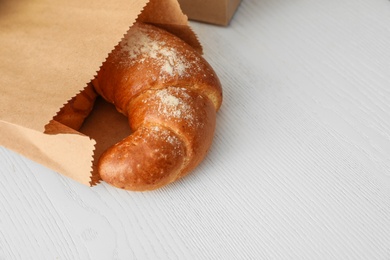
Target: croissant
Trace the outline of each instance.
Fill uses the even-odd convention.
[[[135,23],[103,64],[95,79],[92,83],[98,93],[107,101],[114,104],[117,110],[127,116],[133,133],[103,153],[98,162],[98,172],[104,181],[119,188],[140,191],[157,189],[184,176],[192,170],[203,160],[209,149],[213,139],[216,122],[216,113],[222,104],[222,91],[221,84],[215,72],[206,60],[190,46],[180,39],[164,30],[149,24]]]
[[[128,117],[132,134],[106,150],[100,157],[97,164],[97,171],[103,181],[118,188],[137,191],[154,190],[170,183],[186,175],[202,161],[210,148],[213,139],[216,123],[216,113],[222,104],[222,90],[220,81],[212,68],[199,52],[176,36],[153,25],[137,22],[129,30],[123,39],[109,55],[101,67],[91,85],[95,90],[86,88],[86,94],[73,100],[58,113],[54,120],[71,127],[79,127],[81,122],[90,110],[90,106],[96,97],[95,91],[108,102],[114,104],[117,110]],[[83,100],[87,101],[85,107],[74,105]],[[55,133],[52,128],[47,127],[47,132]],[[75,107],[80,108],[71,115]]]

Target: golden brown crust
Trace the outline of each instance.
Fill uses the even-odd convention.
[[[178,177],[183,176],[198,165],[203,159],[211,145],[215,127],[216,115],[215,108],[208,98],[188,89],[175,87],[168,87],[164,89],[149,90],[140,95],[130,103],[129,112],[129,122],[132,129],[137,129],[142,126],[154,124],[163,126],[171,130],[178,135],[185,144],[187,156],[182,168],[181,173]]]
[[[79,130],[83,123],[90,113],[92,111],[95,100],[96,100],[97,94],[92,85],[93,84],[88,84],[86,88],[64,105],[53,119],[55,121],[70,128],[75,130]],[[45,127],[52,129],[44,132],[53,134],[53,128],[49,125],[53,123],[52,122]]]
[[[140,191],[157,189],[186,175],[204,159],[212,143],[215,128],[216,114],[222,103],[222,90],[219,80],[211,66],[206,62],[199,52],[177,37],[163,30],[151,25],[136,23],[129,31],[125,38],[109,56],[96,77],[86,88],[68,102],[45,128],[46,134],[70,133],[75,134],[90,113],[98,93],[109,102],[113,103],[118,111],[129,117],[129,123],[133,133],[104,152],[100,157],[97,168],[101,178],[108,183],[119,188]],[[94,182],[99,179],[93,176]]]
[[[98,73],[97,79],[93,80],[93,84],[98,93],[108,101],[115,104],[119,111],[126,114],[128,103],[131,99],[146,90],[151,89],[165,88],[167,86],[176,86],[192,89],[201,94],[208,96],[214,104],[217,111],[222,104],[222,91],[220,82],[214,71],[207,61],[196,51],[192,47],[173,35],[163,30],[149,24],[136,23],[130,29],[125,37],[109,56]]]
[[[103,180],[112,185],[124,189],[138,191],[150,190],[158,188],[175,180],[179,174],[185,157],[185,145],[181,139],[170,130],[163,127],[151,125],[147,127],[140,127],[131,135],[107,150],[101,157],[98,166],[98,170]]]
[[[123,140],[106,151],[100,158],[98,164],[98,170],[103,180],[114,186],[130,190],[150,190],[158,188],[178,179],[196,167],[204,158],[212,142],[215,127],[216,113],[222,103],[222,90],[219,80],[214,71],[199,53],[183,41],[167,32],[151,25],[136,23],[129,31],[125,38],[109,56],[93,82],[96,91],[109,102],[113,103],[118,110],[128,117],[133,134]]]

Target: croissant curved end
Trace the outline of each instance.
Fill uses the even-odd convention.
[[[107,150],[101,157],[99,161],[98,171],[100,172],[101,178],[112,185],[122,189],[138,191],[151,190],[156,189],[169,183],[176,179],[183,164],[185,151],[184,143],[170,130],[160,126],[150,126],[148,127],[141,127],[131,135]]]
[[[129,120],[131,127],[136,130],[129,136],[106,151],[100,158],[98,167],[101,177],[105,182],[122,189],[138,191],[153,190],[166,185],[184,176],[193,169],[201,162],[211,146],[215,125],[216,112],[213,103],[207,98],[185,88],[169,87],[165,89],[147,91],[134,100],[129,107]]]

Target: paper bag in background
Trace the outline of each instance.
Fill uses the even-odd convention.
[[[229,25],[230,22],[234,14],[238,8],[241,0],[186,0],[179,0],[182,9],[185,14],[188,15],[189,19],[208,23],[225,26]]]
[[[108,2],[100,0],[17,0],[1,0],[0,6],[0,144],[83,184],[90,185],[93,159],[96,141],[85,134],[92,129],[98,129],[93,120],[100,112],[94,112],[85,128],[84,134],[69,130],[67,134],[48,135],[43,133],[45,126],[66,102],[82,91],[96,74],[108,54],[120,40],[136,19],[154,24],[176,34],[201,52],[201,47],[195,35],[188,26],[186,17],[181,11],[177,0],[117,0]],[[123,123],[123,119],[108,105],[99,100],[97,108],[108,107],[107,111],[103,110],[113,122]],[[106,142],[103,146],[113,141],[109,138],[105,139],[100,134],[92,133],[98,142]],[[103,147],[98,143],[97,148]]]

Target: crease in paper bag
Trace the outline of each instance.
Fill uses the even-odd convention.
[[[63,125],[63,134],[53,135],[44,135],[42,129],[53,117],[63,105],[78,93],[82,92],[86,85],[96,74],[97,70],[90,72],[94,68],[99,68],[106,57],[124,35],[126,31],[136,19],[143,22],[152,23],[175,34],[201,52],[202,48],[195,34],[188,25],[187,18],[181,11],[177,1],[165,1],[153,0],[149,2],[132,0],[130,6],[134,9],[126,15],[122,10],[129,10],[117,2],[116,11],[108,11],[120,21],[115,24],[115,33],[108,32],[106,36],[112,44],[109,50],[107,43],[100,47],[96,55],[88,54],[77,58],[72,66],[57,68],[54,72],[72,76],[76,79],[73,85],[62,78],[50,81],[55,87],[54,91],[45,92],[46,88],[42,91],[37,84],[33,84],[33,91],[43,92],[43,97],[52,98],[56,101],[48,103],[34,100],[45,113],[37,114],[36,108],[26,114],[21,111],[17,111],[16,116],[8,116],[18,103],[14,98],[10,108],[1,108],[0,115],[0,144],[75,180],[87,185],[99,183],[99,177],[92,173],[96,173],[91,164],[97,160],[97,156],[102,148],[95,149],[95,138],[101,142],[98,137],[88,137]],[[106,104],[98,97],[95,114],[95,118],[100,116],[99,112],[111,114],[106,117],[116,120],[122,124],[122,135],[129,133],[127,119],[118,115],[112,105]],[[87,56],[94,56],[94,61],[80,69],[78,65],[83,58],[90,58]],[[122,29],[125,24],[123,16],[128,18],[126,28],[115,41],[115,38],[119,34],[117,26]],[[17,81],[13,82],[12,73],[7,79],[0,83],[21,83]],[[106,140],[102,139],[107,147],[109,143],[117,141],[109,138]],[[73,76],[73,71],[84,70],[82,77],[77,73]],[[94,122],[89,119],[91,128],[96,130]],[[71,1],[70,5],[78,6],[78,1]],[[32,124],[28,119],[38,117]],[[21,79],[25,86],[29,79]],[[5,67],[0,61],[0,69]],[[4,85],[0,85],[1,90],[5,90]],[[66,81],[69,87],[64,89]],[[26,148],[33,148],[27,152]],[[42,0],[43,3],[50,0]],[[118,134],[116,138],[122,136]],[[57,1],[62,3],[66,1]],[[0,48],[2,43],[0,39]],[[119,20],[118,16],[122,16]]]

